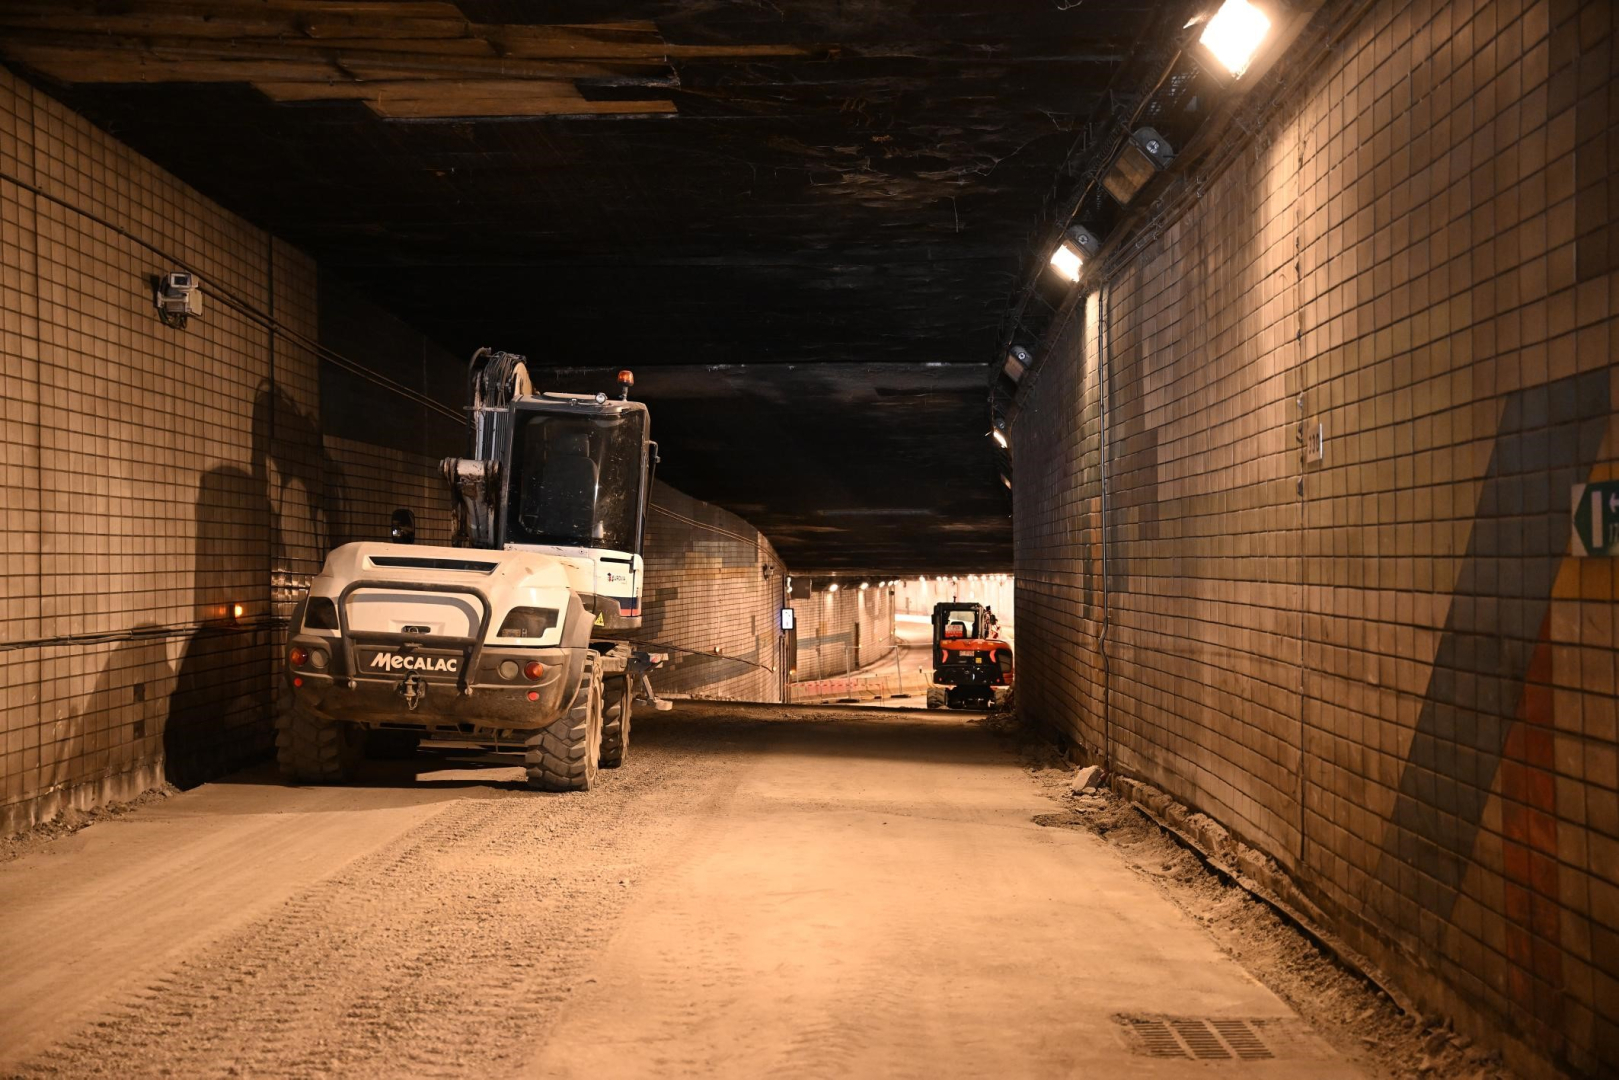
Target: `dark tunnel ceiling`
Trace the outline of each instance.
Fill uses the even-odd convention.
[[[626,365],[641,371],[674,483],[757,522],[793,567],[915,571],[1009,569],[1010,505],[986,431],[985,380],[1031,233],[1084,125],[1154,11],[1151,0],[878,2],[400,0],[327,4],[292,0],[0,0],[0,52],[13,66],[222,204],[285,238],[461,355],[484,343],[527,354],[535,366]]]
[[[982,364],[919,365],[801,364],[644,367],[637,374],[636,397],[648,403],[662,456],[658,477],[685,491],[700,490],[761,528],[795,571],[841,570],[882,576],[916,570],[972,572],[990,558],[985,540],[1005,528],[1007,508],[992,470],[993,491],[968,476],[916,465],[921,447],[967,449],[965,470],[974,469],[984,426]],[[611,387],[614,369],[556,372],[558,386]],[[828,429],[828,416],[860,414],[865,422]]]

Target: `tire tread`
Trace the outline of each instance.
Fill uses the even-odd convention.
[[[552,792],[587,791],[594,781],[600,762],[602,726],[601,691],[594,652],[587,652],[581,677],[568,712],[526,740],[525,765],[529,787]]]
[[[323,720],[292,700],[280,710],[276,722],[277,765],[284,776],[302,783],[342,783],[350,778],[361,756],[362,744],[357,732],[344,722]]]

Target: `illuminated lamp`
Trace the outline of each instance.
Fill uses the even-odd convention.
[[[1099,250],[1100,244],[1097,238],[1085,228],[1076,225],[1068,229],[1060,243],[1051,256],[1050,264],[1060,275],[1070,281],[1078,281],[1085,259],[1092,256]]]
[[[1206,25],[1198,41],[1235,79],[1242,76],[1272,29],[1272,20],[1260,7],[1246,0],[1226,0]]]
[[[1065,240],[1054,251],[1050,260],[1050,264],[1060,276],[1070,281],[1077,282],[1084,261],[1077,251]]]
[[[1139,129],[1127,140],[1123,149],[1103,179],[1103,186],[1120,204],[1128,204],[1150,179],[1173,161],[1173,152],[1166,140],[1152,128],[1144,127]]]
[[[839,589],[839,584],[835,582],[828,586],[827,592],[832,593],[836,593]]]

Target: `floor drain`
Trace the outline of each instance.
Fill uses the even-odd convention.
[[[1138,1050],[1149,1056],[1163,1058],[1186,1058],[1190,1055],[1164,1021],[1155,1019],[1137,1018],[1126,1021],[1136,1037]]]
[[[1270,1060],[1282,1057],[1318,1056],[1312,1039],[1293,1029],[1296,1025],[1288,1018],[1217,1018],[1170,1016],[1122,1015],[1116,1018],[1129,1034],[1136,1053],[1151,1057],[1205,1060]]]

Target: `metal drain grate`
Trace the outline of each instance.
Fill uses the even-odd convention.
[[[1270,1060],[1280,1057],[1314,1057],[1317,1049],[1308,1037],[1294,1030],[1289,1020],[1282,1018],[1207,1018],[1199,1017],[1122,1015],[1116,1018],[1129,1034],[1136,1052],[1150,1057],[1204,1060]]]
[[[1225,1059],[1233,1056],[1211,1027],[1204,1020],[1193,1018],[1174,1018],[1169,1022],[1176,1034],[1192,1053],[1193,1057],[1200,1059]]]
[[[1227,1046],[1242,1060],[1258,1060],[1269,1059],[1275,1056],[1262,1038],[1263,1027],[1258,1023],[1252,1024],[1243,1020],[1209,1020],[1210,1025]]]
[[[1185,1058],[1189,1056],[1175,1035],[1163,1021],[1154,1019],[1131,1019],[1126,1021],[1136,1035],[1139,1050],[1149,1056],[1164,1058]]]

